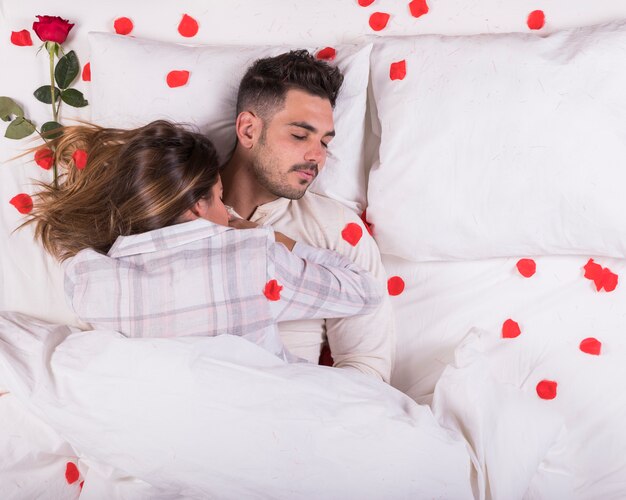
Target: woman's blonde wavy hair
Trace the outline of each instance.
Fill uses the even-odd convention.
[[[118,236],[136,234],[160,228],[180,222],[182,215],[200,199],[211,201],[211,190],[219,178],[219,161],[214,146],[208,138],[181,126],[161,120],[133,130],[126,130],[87,125],[65,127],[61,136],[49,142],[60,174],[58,187],[43,183],[39,184],[42,190],[34,196],[34,207],[26,224],[35,223],[35,237],[41,239],[45,249],[60,261],[70,258],[83,249],[92,248],[103,253],[108,251]],[[85,150],[88,160],[84,169],[77,169],[72,158],[77,149]]]

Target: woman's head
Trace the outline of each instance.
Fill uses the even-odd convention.
[[[202,135],[166,121],[156,121],[137,129],[125,130],[86,126],[66,127],[62,136],[52,142],[56,161],[64,173],[59,188],[45,185],[37,197],[31,220],[36,222],[36,236],[40,237],[46,249],[61,260],[71,257],[84,248],[90,247],[106,253],[118,236],[136,234],[201,217],[223,225],[228,225],[228,216],[221,199],[218,156],[210,140]],[[78,170],[73,166],[72,155],[77,148],[87,152],[88,161],[84,169]]]

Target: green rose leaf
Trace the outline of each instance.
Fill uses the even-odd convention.
[[[11,121],[13,114],[17,117],[23,117],[24,115],[23,109],[12,99],[4,96],[0,96],[0,119],[4,121]]]
[[[64,102],[69,105],[75,107],[83,107],[88,105],[88,101],[86,100],[81,92],[75,89],[66,89],[61,92],[61,97]]]
[[[39,88],[34,92],[34,96],[41,102],[48,104],[52,104],[51,89],[51,85],[47,85]],[[55,102],[60,97],[61,91],[55,87]]]
[[[54,121],[50,121],[45,123],[41,126],[41,135],[47,139],[54,139],[62,135],[62,130],[63,126],[59,123]],[[60,129],[58,131],[54,132],[56,129]]]
[[[14,119],[7,128],[5,135],[6,138],[19,140],[26,137],[30,135],[35,131],[35,127],[30,121],[26,119],[22,116],[21,116]]]
[[[55,69],[55,80],[61,89],[67,89],[79,73],[79,63],[76,55],[74,51],[71,51],[64,55],[58,62]]]

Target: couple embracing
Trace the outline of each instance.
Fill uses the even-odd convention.
[[[300,50],[256,61],[249,67],[239,86],[235,130],[238,139],[232,155],[222,166],[209,138],[167,121],[157,121],[131,131],[87,125],[65,128],[63,135],[53,141],[55,158],[65,174],[59,187],[43,185],[30,219],[45,248],[64,264],[66,297],[80,319],[97,328],[113,329],[131,337],[165,337],[185,335],[239,335],[267,349],[286,360],[318,362],[323,343],[328,342],[336,367],[355,370],[389,382],[395,346],[391,308],[384,290],[384,272],[374,239],[365,236],[354,248],[340,237],[347,223],[363,224],[357,216],[338,202],[306,191],[317,176],[321,174],[334,133],[333,108],[343,80],[340,70]],[[72,155],[78,148],[88,152],[85,169],[70,168]]]

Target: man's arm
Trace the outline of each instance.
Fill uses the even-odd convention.
[[[362,316],[339,319],[327,319],[326,324],[326,332],[335,367],[351,369],[379,377],[386,382],[390,381],[396,347],[393,314],[388,294],[385,293],[382,303],[372,313]],[[386,292],[386,277],[377,245],[359,218],[349,210],[344,210],[338,233],[337,242],[333,249],[345,255],[360,267],[371,272]],[[341,231],[349,223],[360,225],[363,234],[357,244],[353,246],[342,238]]]

